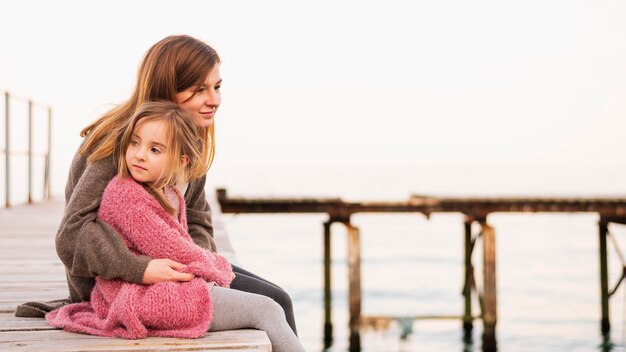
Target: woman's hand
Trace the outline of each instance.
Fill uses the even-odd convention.
[[[142,284],[152,284],[169,281],[191,281],[195,276],[189,273],[182,273],[176,270],[183,269],[185,265],[169,259],[152,259],[149,263],[147,267],[142,280]]]

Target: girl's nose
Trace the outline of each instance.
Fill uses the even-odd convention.
[[[143,148],[141,148],[136,152],[135,157],[140,160],[145,160],[145,150],[144,152]]]

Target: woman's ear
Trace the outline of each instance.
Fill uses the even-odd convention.
[[[186,167],[189,163],[189,157],[186,155],[182,155],[181,157],[181,161],[183,165],[183,167]]]

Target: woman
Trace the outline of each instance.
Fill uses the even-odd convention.
[[[121,240],[115,230],[96,217],[103,191],[108,183],[117,173],[117,165],[112,155],[118,142],[116,138],[127,121],[141,104],[148,101],[167,100],[175,102],[191,114],[198,126],[205,128],[203,155],[210,167],[214,154],[214,121],[216,112],[221,102],[220,87],[222,81],[219,70],[220,60],[216,51],[202,41],[186,35],[176,35],[166,37],[151,47],[145,55],[140,65],[135,88],[129,99],[106,113],[80,132],[85,138],[73,160],[65,190],[66,203],[64,215],[56,237],[57,253],[66,267],[71,303],[88,301],[97,275],[107,279],[119,279],[133,283],[151,284],[168,281],[191,281],[194,275],[178,272],[184,265],[166,258],[153,258],[133,254]],[[210,251],[215,251],[210,209],[205,196],[206,175],[189,183],[183,191],[187,210],[188,232],[196,244]],[[270,297],[282,306],[291,329],[297,334],[291,299],[286,292],[274,284],[234,265],[235,278],[230,288]],[[27,307],[17,310],[16,315],[21,311],[32,316]],[[47,306],[34,306],[35,310],[47,310]]]

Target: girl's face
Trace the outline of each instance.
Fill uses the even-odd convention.
[[[215,113],[221,102],[221,97],[220,88],[222,80],[219,71],[219,64],[216,64],[210,72],[205,80],[201,85],[192,87],[184,91],[176,94],[176,102],[183,108],[192,114],[197,125],[204,128],[210,127],[214,122]]]
[[[160,120],[144,122],[135,128],[132,138],[125,155],[126,164],[132,177],[136,180],[147,184],[151,184],[160,179],[168,166],[166,133],[165,122]]]

